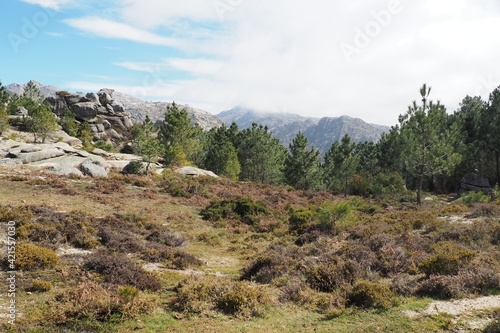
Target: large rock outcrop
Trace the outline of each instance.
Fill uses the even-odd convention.
[[[93,93],[87,93],[86,95],[78,94],[72,94],[59,92],[58,95],[47,97],[45,101],[49,104],[56,115],[62,116],[67,109],[73,113],[78,121],[84,121],[89,123],[95,140],[102,140],[117,145],[116,143],[129,137],[129,131],[134,125],[129,114],[125,112],[124,107],[113,98],[113,89],[101,89],[97,94]]]
[[[486,194],[491,194],[495,191],[491,187],[488,179],[482,174],[477,170],[473,171],[475,172],[466,175],[461,179],[460,189],[462,193],[472,191],[478,192],[482,192]]]

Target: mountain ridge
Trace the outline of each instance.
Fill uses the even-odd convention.
[[[320,118],[308,117],[287,113],[277,113],[257,111],[253,109],[246,109],[242,107],[236,107],[230,110],[224,111],[216,115],[227,125],[234,121],[241,129],[250,128],[252,123],[257,123],[267,126],[274,136],[280,139],[281,143],[287,147],[298,133],[302,132],[308,140],[310,146],[314,146],[323,154],[329,150],[334,141],[338,141],[347,133],[354,142],[374,141],[378,141],[383,133],[387,133],[391,127],[387,126],[368,123],[361,119],[345,115],[337,117],[326,117]]]

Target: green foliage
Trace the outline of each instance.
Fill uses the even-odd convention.
[[[290,150],[285,161],[284,170],[285,180],[287,184],[292,186],[297,189],[307,190],[317,188],[320,180],[319,174],[320,170],[320,152],[314,148],[307,149],[308,143],[307,139],[300,131],[289,146]]]
[[[316,220],[320,211],[319,207],[311,206],[305,208],[302,207],[297,209],[290,208],[290,215],[289,219],[290,229],[298,231],[300,233],[305,230],[312,226]]]
[[[191,127],[191,121],[186,110],[184,109],[180,109],[175,102],[167,107],[167,111],[164,119],[160,126],[158,137],[163,149],[164,163],[168,166],[175,166],[188,164],[192,157],[194,157],[200,148],[198,138],[202,132],[201,128],[197,124]]]
[[[318,229],[324,232],[330,232],[334,231],[337,222],[346,219],[352,215],[352,208],[350,203],[343,201],[332,203],[326,203],[320,207],[314,206],[310,206],[306,208],[290,209],[290,216],[289,218],[290,230],[296,231],[300,234],[310,229]]]
[[[346,134],[342,139],[340,145],[336,140],[332,145],[329,151],[325,155],[323,167],[323,181],[328,189],[333,191],[342,192],[347,196],[349,183],[356,172],[359,162],[359,158],[355,153],[356,144],[352,142],[350,137]]]
[[[348,298],[348,303],[349,305],[367,309],[373,308],[378,309],[383,309],[385,310],[391,308],[393,305],[391,301],[394,297],[394,295],[389,288],[379,283],[365,281],[361,281],[355,285]]]
[[[234,146],[238,130],[237,125],[233,123],[233,125],[228,128],[224,125],[212,129],[202,137],[203,154],[199,158],[199,163],[200,167],[210,170],[219,175],[222,175],[234,180],[238,178],[241,168],[235,146]]]
[[[132,133],[132,147],[135,154],[141,155],[146,163],[146,174],[149,170],[150,164],[157,162],[162,153],[162,148],[159,141],[157,137],[157,130],[148,115],[143,123],[143,124],[134,126],[131,131]]]
[[[484,203],[490,201],[490,197],[484,193],[482,192],[476,192],[472,191],[467,193],[462,194],[461,199],[460,199],[462,203],[466,205],[471,206],[475,203]]]
[[[248,224],[253,224],[258,221],[258,215],[263,214],[270,214],[269,210],[261,204],[253,202],[253,200],[249,198],[242,198],[238,199],[234,199],[217,201],[210,202],[212,203],[199,213],[205,220],[218,221],[222,219],[236,219]]]
[[[52,283],[47,281],[37,280],[33,280],[31,285],[28,289],[28,291],[33,292],[45,292],[50,291],[53,287]]]
[[[9,126],[7,111],[7,106],[10,100],[9,94],[7,93],[2,85],[1,81],[0,84],[0,134],[2,134]]]
[[[460,138],[458,126],[445,126],[448,119],[445,107],[439,103],[436,104],[431,101],[427,104],[427,99],[431,89],[424,84],[420,91],[422,97],[423,105],[418,107],[416,101],[408,108],[408,112],[404,115],[400,116],[400,132],[403,143],[404,141],[403,159],[405,163],[406,170],[416,177],[417,181],[417,203],[421,205],[421,194],[424,177],[429,176],[442,174],[451,171],[460,162],[462,157],[456,150],[456,145]]]
[[[57,130],[57,124],[56,117],[49,106],[45,104],[40,104],[37,108],[30,110],[28,119],[27,124],[27,128],[34,134],[35,142],[37,142],[38,137],[41,137],[43,143],[49,135],[49,133],[53,132]]]
[[[267,308],[273,304],[272,297],[266,289],[248,282],[237,282],[225,281],[225,283],[218,283],[213,278],[207,277],[191,277],[180,282],[176,288],[177,295],[172,302],[173,307],[178,310],[188,313],[202,314],[211,311],[219,311],[228,315],[240,317],[263,317],[266,313]]]
[[[17,245],[16,251],[16,255],[15,264],[16,268],[22,271],[28,271],[47,268],[52,267],[58,264],[60,260],[56,253],[52,250],[29,243]]]
[[[476,255],[476,253],[470,250],[466,249],[451,242],[440,242],[433,246],[432,249],[434,254],[422,261],[419,265],[419,269],[428,276],[433,275],[454,275],[458,273],[459,269],[466,266]]]
[[[267,126],[258,125],[254,123],[251,128],[239,132],[236,141],[236,148],[241,166],[240,179],[269,184],[277,184],[282,183],[284,177],[283,172],[284,163],[286,156],[286,149],[280,144],[278,139],[273,137]]]
[[[142,268],[124,254],[115,254],[105,251],[99,251],[89,258],[84,265],[84,268],[94,271],[102,275],[106,282],[121,285],[128,285],[133,286],[141,290],[159,290],[161,287],[159,280],[153,275],[142,270]]]
[[[233,283],[230,288],[217,299],[217,309],[227,314],[242,317],[265,317],[267,307],[273,302],[268,292],[260,286],[247,282]]]
[[[75,114],[68,109],[66,108],[60,118],[59,123],[64,131],[69,135],[75,137],[78,135],[79,124],[78,123],[75,117]]]
[[[93,282],[89,282],[80,284],[62,291],[57,294],[48,302],[49,308],[48,312],[45,317],[50,323],[59,327],[71,327],[80,331],[85,328],[88,329],[89,324],[94,328],[101,327],[94,322],[103,323],[116,321],[118,319],[134,319],[149,314],[157,306],[157,297],[146,295],[139,292],[134,288],[129,286],[125,286],[119,287],[117,291],[109,290]]]
[[[113,145],[106,142],[102,140],[99,140],[94,143],[94,147],[108,152],[113,152],[117,150],[113,147]]]
[[[85,121],[84,121],[78,126],[77,136],[83,143],[85,149],[85,145],[86,146],[91,148],[90,151],[93,150],[93,146],[91,145],[93,138],[91,127],[89,123]]]

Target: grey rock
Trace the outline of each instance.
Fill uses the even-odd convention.
[[[110,104],[109,104],[105,106],[106,113],[107,115],[111,115],[114,116],[115,114],[115,112],[113,108]]]
[[[104,157],[110,157],[112,154],[108,152],[98,148],[96,148],[92,150],[92,154],[95,155],[101,156]]]
[[[97,133],[98,132],[104,132],[105,130],[105,128],[103,124],[96,124]]]
[[[112,109],[115,113],[123,113],[124,111],[124,109],[123,105],[120,104],[115,101],[113,101],[110,105]]]
[[[108,115],[104,117],[111,125],[113,129],[118,130],[122,132],[126,132],[128,129],[124,124],[123,122],[124,118],[122,117],[114,116],[110,116]]]
[[[113,90],[111,89],[101,89],[98,93],[99,99],[101,104],[105,106],[112,103],[113,102],[112,93],[113,95]]]
[[[87,160],[81,164],[80,167],[83,173],[94,178],[101,177],[108,177],[108,174],[104,166],[103,166],[98,162],[90,160]]]
[[[104,126],[104,130],[112,129],[110,128],[112,127],[109,121],[107,120],[103,120],[102,125]]]
[[[48,159],[64,155],[65,153],[61,150],[55,148],[53,149],[48,149],[37,152],[27,153],[22,153],[16,154],[16,157],[20,159],[24,165],[25,164],[26,164]]]
[[[66,153],[78,153],[79,151],[79,150],[71,146],[67,143],[63,142],[58,142],[54,144],[54,148],[55,147],[62,150]]]
[[[27,153],[38,152],[42,150],[42,148],[38,146],[32,145],[25,147],[20,150],[21,153]]]
[[[15,116],[28,116],[28,111],[25,107],[21,106],[19,106],[17,112],[16,111]]]
[[[216,174],[211,171],[201,169],[193,167],[188,166],[175,170],[176,173],[183,174],[183,175],[196,177],[203,176],[207,176],[217,178],[219,177]]]
[[[105,132],[107,136],[108,136],[113,139],[123,140],[123,136],[119,134],[116,130],[112,129],[110,129]]]
[[[74,104],[81,102],[83,96],[75,94],[71,94],[71,95],[64,96],[64,99],[67,104],[68,105],[72,106]]]
[[[146,163],[139,161],[131,161],[123,168],[122,173],[127,174],[135,174],[142,175],[146,173]]]
[[[130,118],[130,117],[127,116],[123,118],[123,122],[124,126],[128,129],[131,129],[134,125],[134,124]]]
[[[0,166],[12,166],[19,165],[23,164],[21,160],[17,159],[5,158],[1,159],[0,160]]]
[[[75,175],[78,176],[83,177],[83,173],[80,170],[75,167],[52,167],[46,170],[43,172],[48,173],[63,176]]]
[[[95,93],[87,93],[86,96],[87,101],[95,103],[100,103],[98,95]]]
[[[64,112],[68,107],[66,100],[64,98],[52,97],[47,97],[45,100],[51,107],[54,113],[58,116],[63,116]]]
[[[61,139],[63,141],[60,143],[65,143],[71,146],[80,147],[81,147],[83,143],[82,142],[81,140],[75,137],[71,136],[62,130],[59,130],[55,132],[54,131],[53,136]]]
[[[100,107],[98,104],[90,102],[82,102],[80,103],[76,103],[71,105],[71,110],[75,115],[76,119],[87,121],[91,120],[97,116],[98,111]]]
[[[483,192],[487,194],[491,194],[495,192],[491,187],[488,179],[482,174],[477,170],[472,173],[468,174],[463,177],[461,181],[460,188],[461,192],[468,192],[470,191]]]

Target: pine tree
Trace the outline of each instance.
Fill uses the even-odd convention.
[[[7,111],[7,107],[10,99],[9,95],[5,90],[0,81],[0,134],[1,134],[9,127]]]
[[[236,141],[236,147],[241,168],[240,179],[271,184],[278,184],[283,182],[283,168],[287,152],[285,147],[280,144],[279,139],[273,137],[267,126],[258,125],[254,122],[251,128],[239,132]]]
[[[349,180],[353,177],[356,172],[359,162],[359,157],[355,154],[356,144],[350,140],[352,139],[346,133],[339,144],[336,140],[332,145],[329,151],[325,155],[323,167],[323,172],[324,182],[326,185],[327,189],[337,191],[343,191],[347,197]]]
[[[134,126],[132,130],[132,146],[135,153],[143,157],[144,162],[146,162],[146,173],[148,172],[151,164],[156,162],[162,153],[162,148],[159,141],[157,137],[157,131],[154,125],[149,116],[147,116],[143,124]]]
[[[36,143],[39,136],[42,140],[43,143],[49,135],[49,133],[53,132],[57,130],[57,122],[56,117],[49,106],[45,104],[41,104],[34,109],[30,110],[28,114],[30,118],[28,119],[27,126],[30,131],[34,134],[34,140]]]
[[[224,125],[217,128],[212,128],[209,132],[204,135],[203,142],[203,150],[204,154],[200,162],[200,166],[204,168],[212,171],[217,174],[222,175],[234,180],[237,179],[241,169],[234,143],[238,130],[236,124],[235,126],[228,128]]]
[[[320,164],[319,150],[312,148],[308,149],[308,140],[300,131],[289,146],[289,152],[286,158],[284,169],[285,180],[287,184],[297,189],[306,190],[317,188],[320,182],[319,170]]]
[[[164,159],[167,166],[181,165],[188,164],[190,159],[197,153],[200,148],[199,136],[201,135],[202,130],[197,124],[191,127],[191,121],[185,109],[180,109],[175,102],[167,107],[167,111],[164,119],[160,126],[158,137],[164,150]]]
[[[439,103],[428,102],[428,97],[432,89],[424,84],[420,91],[422,99],[422,105],[419,107],[415,101],[409,106],[408,111],[405,115],[400,116],[400,131],[402,139],[404,143],[403,158],[407,171],[417,178],[417,204],[421,205],[421,194],[424,177],[429,176],[438,175],[451,170],[460,162],[461,156],[455,151],[455,146],[459,139],[458,128],[449,128],[447,122],[447,114],[444,106]]]

